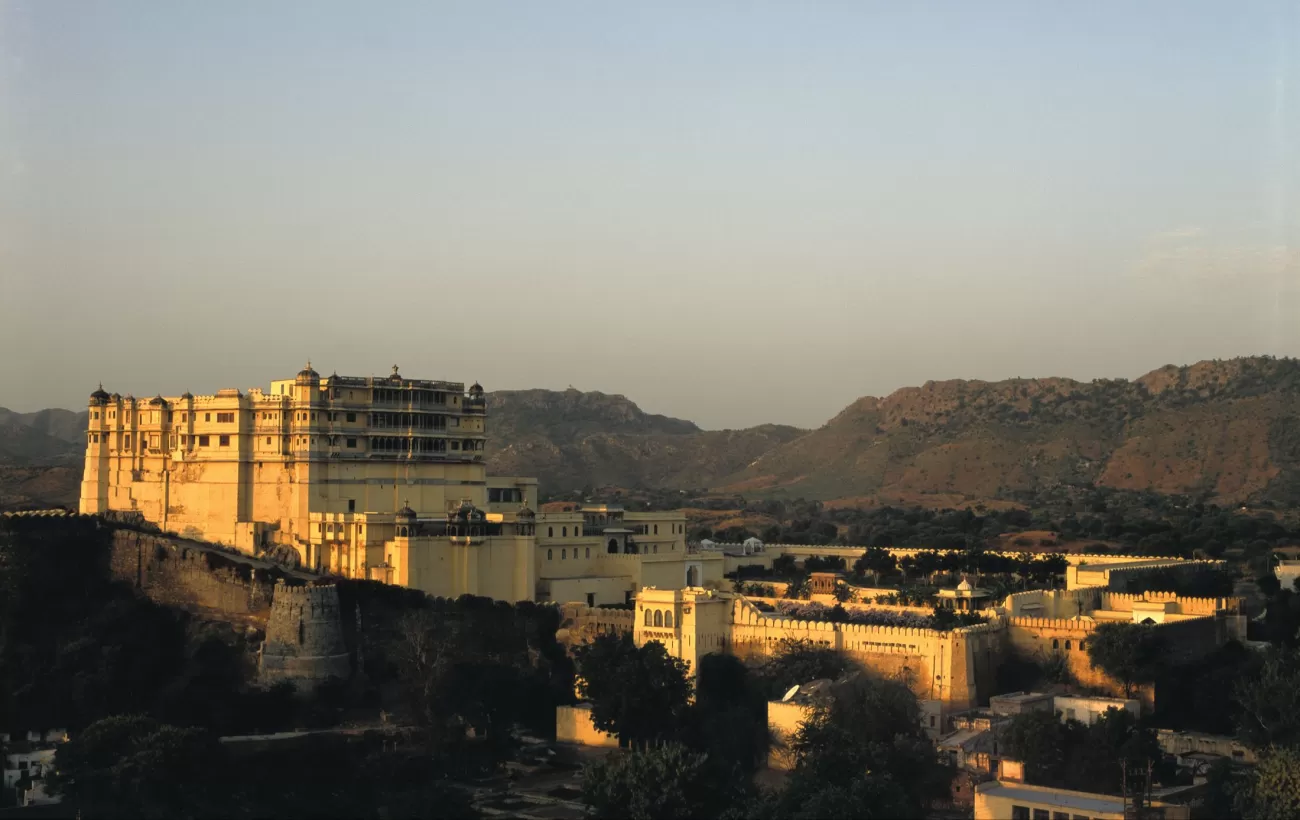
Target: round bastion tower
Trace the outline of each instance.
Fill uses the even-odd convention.
[[[265,682],[290,681],[302,688],[310,689],[332,677],[348,680],[351,666],[341,627],[338,591],[334,585],[306,586],[289,586],[282,580],[276,583],[264,644],[259,652],[259,677]]]

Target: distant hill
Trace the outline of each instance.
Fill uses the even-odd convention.
[[[807,432],[782,425],[766,425],[742,430],[702,431],[692,422],[646,413],[624,396],[571,390],[561,392],[544,390],[499,391],[488,394],[488,466],[494,474],[537,476],[544,490],[553,491],[603,485],[704,488],[739,470],[764,453]]]
[[[87,427],[87,413],[56,409],[50,409],[29,413],[19,413],[0,407],[0,464],[30,466],[39,466],[68,463],[79,459],[84,451],[85,432]]]
[[[1085,383],[1061,378],[934,382],[899,390],[884,399],[866,397],[855,401],[823,427],[774,449],[717,484],[719,490],[826,499],[857,498],[865,505],[884,503],[955,504],[967,500],[996,499],[1066,483],[1091,483],[1118,488],[1206,496],[1222,502],[1269,500],[1300,504],[1300,361],[1262,357],[1163,367],[1135,380],[1101,380]]]
[[[1066,484],[1088,484],[1205,497],[1222,503],[1273,502],[1300,506],[1300,361],[1260,357],[1163,367],[1135,380],[1098,380],[1086,383],[1060,378],[934,382],[897,391],[885,398],[862,397],[814,432],[776,424],[731,431],[703,431],[690,421],[645,413],[626,397],[595,392],[531,390],[488,393],[488,465],[494,474],[537,476],[546,492],[603,486],[712,490],[755,497],[806,497],[856,505],[913,504],[936,507],[996,502]],[[86,414],[59,410],[20,414],[0,409],[0,499],[70,497],[75,501]],[[68,468],[46,476],[38,469],[61,465]]]

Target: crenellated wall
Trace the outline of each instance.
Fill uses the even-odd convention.
[[[560,626],[557,632],[557,640],[567,646],[572,646],[587,642],[602,634],[632,634],[633,628],[634,612],[628,609],[604,607],[591,607],[578,603],[565,603],[560,606]]]
[[[266,632],[266,639],[259,654],[259,675],[264,682],[289,681],[309,687],[331,678],[347,679],[351,672],[351,665],[341,626],[338,590],[334,585],[290,586],[281,581],[276,584]]]
[[[114,529],[109,568],[116,579],[128,583],[140,593],[159,603],[181,608],[215,610],[227,616],[248,617],[265,623],[270,609],[274,590],[274,580],[271,575],[239,561],[237,556],[228,557],[196,544],[170,536],[153,534],[124,529]]]

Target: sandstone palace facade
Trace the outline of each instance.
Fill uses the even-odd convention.
[[[437,595],[477,594],[505,600],[576,600],[593,604],[626,602],[643,586],[684,587],[722,579],[720,555],[688,553],[683,513],[627,513],[616,507],[578,507],[548,514],[537,514],[537,481],[531,478],[487,476],[485,460],[487,409],[481,385],[404,378],[395,366],[388,377],[322,377],[308,364],[295,378],[271,382],[269,391],[224,389],[212,395],[137,398],[96,390],[90,397],[86,455],[80,502],[82,513],[135,512],[167,532],[223,544],[253,555],[263,554],[319,572],[409,586]]]

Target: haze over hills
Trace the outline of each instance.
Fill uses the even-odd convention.
[[[1163,367],[1135,380],[1014,379],[996,382],[953,380],[898,390],[886,398],[862,397],[814,432],[776,424],[728,431],[704,431],[689,421],[645,413],[626,397],[595,392],[530,390],[489,393],[489,469],[497,474],[538,476],[545,492],[596,486],[703,489],[754,496],[806,497],[869,505],[885,503],[948,506],[1002,499],[1064,483],[1090,483],[1117,488],[1202,496],[1226,503],[1268,500],[1300,504],[1300,361],[1260,357]],[[85,414],[58,409],[22,414],[0,411],[0,501],[75,503]]]

